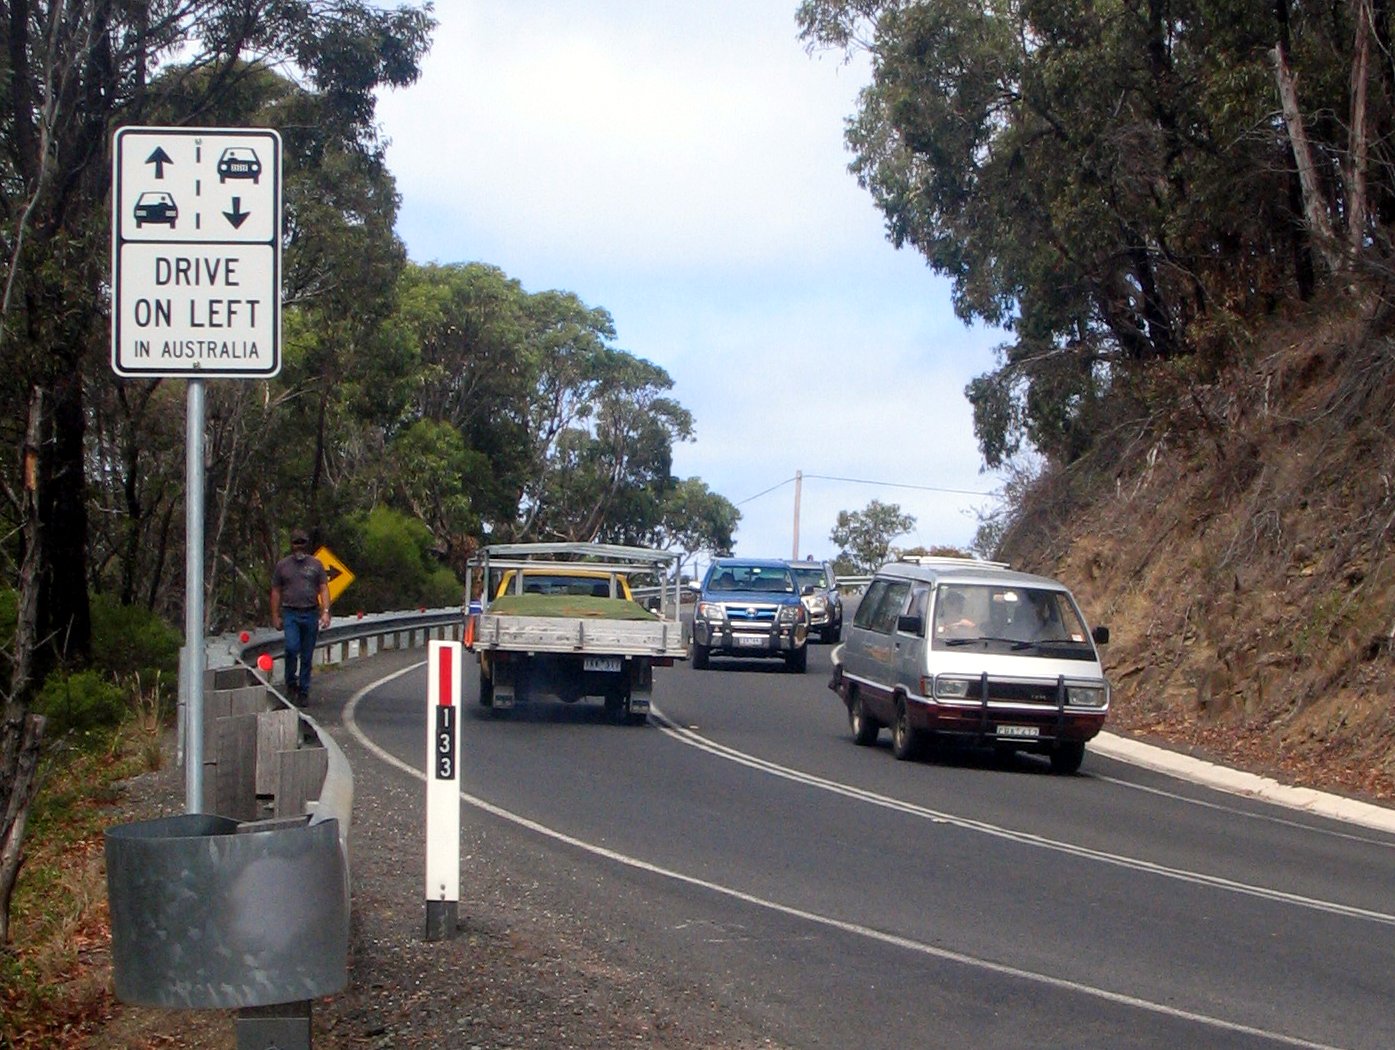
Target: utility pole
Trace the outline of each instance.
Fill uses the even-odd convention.
[[[802,483],[802,470],[796,470],[794,494],[793,529],[793,544],[792,559],[797,561],[799,557],[800,506]]]

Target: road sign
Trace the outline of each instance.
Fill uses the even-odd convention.
[[[113,148],[112,231],[113,296],[112,361],[115,372],[124,377],[267,378],[279,373],[281,322],[281,141],[272,129],[175,128],[124,127],[116,131]]]
[[[322,546],[315,551],[314,556],[324,565],[328,578],[328,589],[331,603],[335,602],[340,594],[353,582],[356,577],[338,558],[328,547]]]

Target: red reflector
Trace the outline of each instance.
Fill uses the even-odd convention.
[[[438,706],[451,707],[454,701],[453,692],[454,677],[453,672],[453,650],[443,645],[438,651]]]

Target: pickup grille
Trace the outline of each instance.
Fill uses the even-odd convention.
[[[777,613],[776,605],[723,604],[728,622],[735,626],[750,625],[767,626],[774,623]]]

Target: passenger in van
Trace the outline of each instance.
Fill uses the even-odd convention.
[[[964,596],[957,591],[947,590],[941,595],[937,610],[937,621],[936,634],[941,637],[956,638],[976,637],[979,633],[978,624],[966,615]]]

